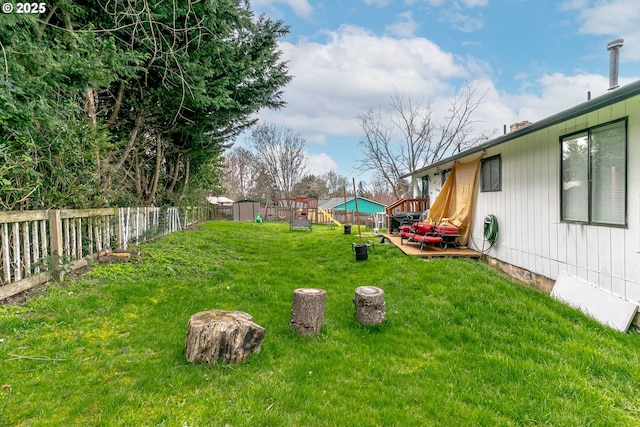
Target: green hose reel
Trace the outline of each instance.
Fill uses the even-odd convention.
[[[498,239],[499,230],[497,218],[491,214],[485,217],[484,222],[484,238],[493,246]]]

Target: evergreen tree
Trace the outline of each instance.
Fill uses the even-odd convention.
[[[177,0],[152,3],[136,0],[125,2],[60,0],[53,2],[40,16],[7,14],[0,21],[0,48],[4,62],[0,68],[0,200],[4,209],[26,209],[60,207],[91,207],[132,203],[153,204],[176,203],[220,184],[222,156],[238,134],[255,123],[254,115],[261,108],[282,108],[281,90],[291,79],[276,42],[289,31],[281,22],[254,15],[247,2],[240,0],[213,1]]]

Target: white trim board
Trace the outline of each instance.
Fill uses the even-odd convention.
[[[551,296],[566,303],[571,306],[580,310],[584,313],[601,323],[623,332],[627,331],[638,309],[637,305],[616,296],[592,285],[585,281],[572,276],[562,271],[557,279],[552,291]]]

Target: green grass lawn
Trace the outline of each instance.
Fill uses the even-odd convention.
[[[92,266],[89,273],[49,289],[23,307],[0,306],[0,426],[509,426],[640,426],[640,336],[636,333],[622,334],[602,326],[545,295],[507,279],[478,262],[452,259],[425,261],[406,256],[393,246],[376,244],[367,261],[357,262],[351,246],[358,234],[344,235],[342,228],[315,226],[313,231],[289,230],[288,224],[219,222],[207,223],[198,230],[177,233],[142,247],[142,259],[128,264]],[[188,364],[182,352],[189,316],[210,309],[241,310],[253,315],[255,322],[267,329],[261,352],[244,363],[232,365]],[[327,290],[325,325],[316,337],[299,337],[289,326],[293,290],[304,286]],[[383,326],[364,328],[354,321],[353,297],[356,286],[373,285],[385,289],[387,321]]]

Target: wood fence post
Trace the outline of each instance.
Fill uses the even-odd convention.
[[[64,272],[62,268],[63,242],[61,215],[60,210],[51,210],[48,212],[49,220],[50,253],[51,259],[51,272],[53,279],[59,282],[62,282],[64,278]]]
[[[117,208],[113,208],[113,214],[115,218],[115,228],[113,232],[117,237],[117,248],[111,248],[114,249],[126,249],[123,245],[123,236],[122,231],[123,233],[122,226],[121,209]]]

